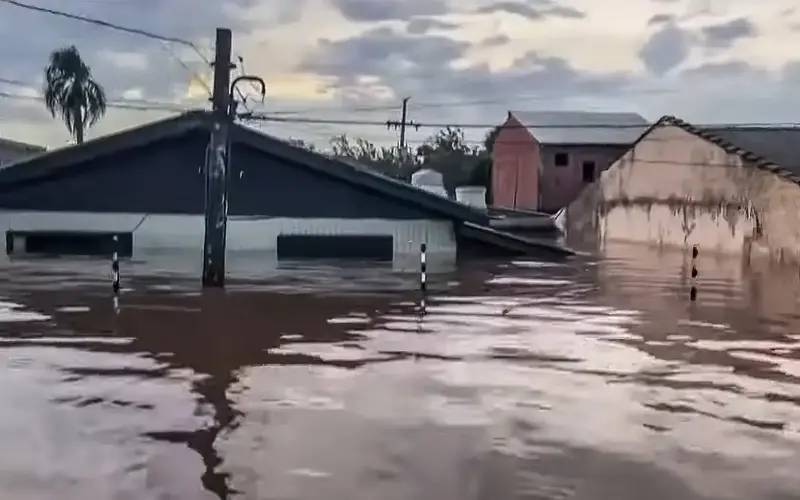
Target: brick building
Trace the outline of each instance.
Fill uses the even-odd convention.
[[[576,198],[585,185],[592,182],[627,150],[647,128],[648,122],[638,114],[630,113],[560,112],[522,112],[510,111],[497,136],[493,152],[492,191],[494,207],[555,212],[566,206]]]

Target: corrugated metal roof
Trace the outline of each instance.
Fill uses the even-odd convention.
[[[521,123],[526,126],[539,143],[543,144],[620,145],[631,144],[647,131],[649,124],[643,117],[635,113],[611,113],[558,111],[536,112],[513,111],[509,113]]]
[[[700,129],[723,139],[733,145],[753,153],[796,174],[800,174],[800,128],[790,127],[781,127],[777,128],[769,127],[749,127],[745,128],[729,127],[699,127]]]

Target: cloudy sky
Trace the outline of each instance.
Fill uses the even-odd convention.
[[[636,111],[652,120],[669,113],[700,123],[741,122],[800,122],[800,6],[793,0],[452,0],[22,0],[32,4],[88,15],[170,36],[192,40],[210,58],[214,28],[221,25],[234,29],[234,54],[243,58],[246,72],[263,76],[270,86],[266,104],[252,103],[253,110],[277,112],[299,111],[299,116],[375,120],[398,119],[397,107],[403,96],[412,96],[411,118],[420,122],[453,123],[501,123],[508,109]],[[192,50],[26,10],[0,2],[0,78],[32,83],[31,87],[0,83],[0,92],[32,96],[41,90],[42,70],[52,48],[76,44],[111,99],[174,102],[186,107],[205,106],[203,80],[210,71]],[[0,136],[56,147],[68,143],[66,129],[46,113],[40,101],[0,97]],[[331,136],[344,131],[386,143],[396,140],[396,133],[383,127],[349,127],[292,123],[261,127],[273,134],[310,140],[322,145]],[[167,116],[169,112],[112,109],[89,137]],[[423,140],[430,129],[411,132],[411,142]]]

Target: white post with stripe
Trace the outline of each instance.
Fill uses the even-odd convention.
[[[115,295],[118,295],[120,291],[120,279],[119,256],[119,239],[117,235],[113,235],[114,248],[112,258],[112,287]]]

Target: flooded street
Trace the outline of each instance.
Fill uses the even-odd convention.
[[[740,262],[700,257],[699,302],[689,302],[690,256],[622,246],[609,249],[605,258],[562,262],[480,261],[466,263],[453,273],[434,276],[424,315],[420,309],[416,276],[396,274],[378,264],[360,267],[286,265],[257,279],[236,275],[225,292],[200,290],[197,274],[168,273],[145,263],[122,263],[123,295],[115,312],[106,261],[26,260],[2,263],[0,282],[0,489],[8,499],[332,499],[800,499],[800,278],[796,269],[743,269]]]

